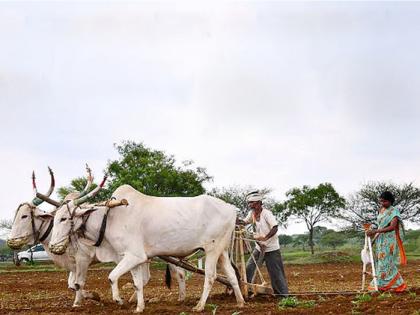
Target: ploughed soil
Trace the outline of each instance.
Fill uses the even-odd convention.
[[[280,298],[260,295],[249,299],[243,309],[237,308],[234,296],[225,295],[225,286],[215,283],[207,301],[205,314],[350,314],[420,314],[420,260],[414,260],[399,269],[409,287],[409,291],[401,294],[374,294],[370,297],[347,294],[343,291],[355,291],[361,288],[361,263],[344,263],[293,265],[285,265],[290,293],[315,292],[344,292],[341,294],[298,295],[295,305],[279,307]],[[86,289],[99,293],[101,301],[85,300],[80,308],[72,308],[74,293],[67,289],[67,273],[63,271],[41,271],[19,272],[12,270],[0,274],[0,314],[130,314],[135,310],[135,303],[127,303],[133,291],[130,284],[131,278],[129,274],[123,276],[120,280],[121,295],[125,301],[125,305],[117,305],[112,301],[110,287],[107,279],[110,269],[102,269],[95,265],[88,275]],[[146,303],[144,314],[193,314],[192,309],[200,297],[204,278],[200,275],[193,274],[187,281],[187,299],[183,302],[178,302],[178,289],[174,279],[172,291],[164,286],[164,270],[152,269],[150,281],[145,288],[144,292]]]

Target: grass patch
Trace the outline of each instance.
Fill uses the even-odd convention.
[[[298,251],[300,252],[288,252],[282,253],[283,260],[285,263],[294,264],[331,263],[336,263],[347,262],[360,261],[360,255],[353,255],[346,252],[336,251],[331,251],[317,252],[313,255],[309,252]]]
[[[311,300],[305,301],[300,301],[295,297],[286,297],[288,298],[284,298],[279,301],[278,306],[279,309],[282,310],[289,308],[295,308],[299,307],[306,308],[311,308],[315,306],[315,301]]]
[[[206,303],[205,308],[210,310],[212,315],[215,315],[217,310],[218,306],[217,304],[207,304]]]
[[[359,294],[361,295],[357,295],[355,300],[352,301],[352,303],[358,305],[362,303],[369,302],[372,300],[372,296],[369,294]]]

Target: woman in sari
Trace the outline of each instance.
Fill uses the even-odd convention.
[[[376,235],[375,248],[375,254],[376,272],[378,287],[379,291],[388,291],[401,292],[405,290],[407,286],[398,270],[397,265],[404,265],[407,261],[402,241],[400,236],[402,229],[402,225],[401,216],[399,210],[393,206],[395,199],[391,192],[386,191],[380,195],[380,201],[382,205],[377,218],[378,229],[368,231],[367,234],[372,237]],[[369,290],[374,290],[373,280],[369,286]]]

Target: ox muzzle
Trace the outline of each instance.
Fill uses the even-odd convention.
[[[60,255],[64,254],[66,251],[69,241],[70,240],[66,239],[58,243],[54,244],[50,244],[49,247],[50,250],[53,254]]]
[[[7,242],[6,241],[8,247],[14,250],[18,250],[22,248],[22,247],[28,243],[28,238],[27,236],[25,237],[21,237],[8,239]]]

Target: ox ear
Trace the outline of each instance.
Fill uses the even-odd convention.
[[[75,217],[79,217],[90,214],[91,213],[94,211],[98,210],[98,208],[92,207],[90,208],[77,208],[75,212]]]
[[[52,213],[51,213],[37,209],[35,209],[34,213],[35,217],[42,218],[40,219],[45,219],[54,218],[54,214]]]

